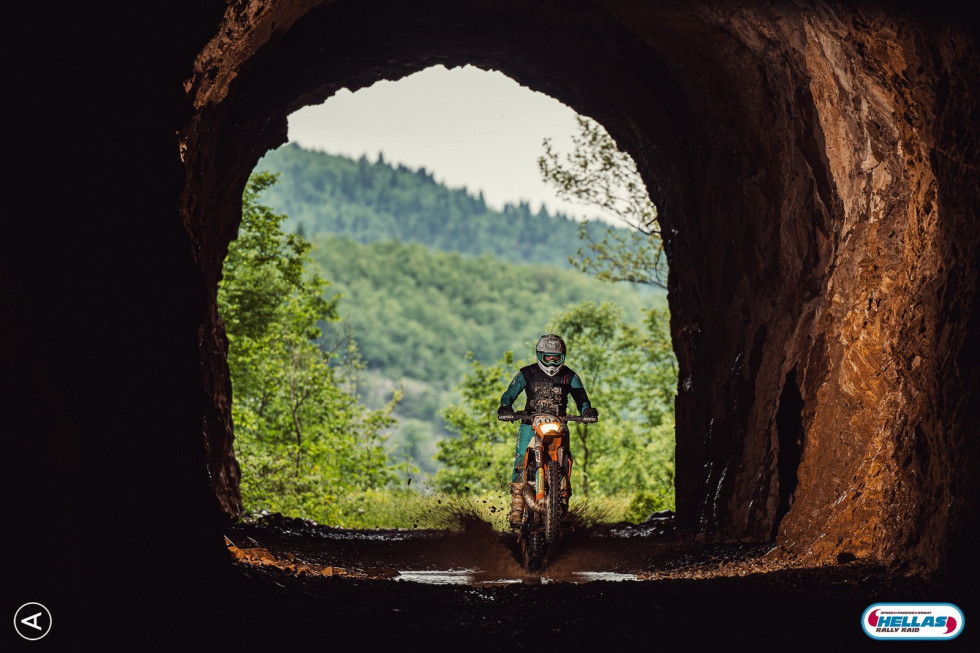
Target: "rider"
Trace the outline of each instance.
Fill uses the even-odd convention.
[[[497,418],[505,419],[513,416],[513,402],[522,390],[526,393],[526,410],[535,413],[547,413],[562,416],[566,415],[567,397],[571,394],[581,415],[588,417],[597,417],[597,410],[591,406],[585,389],[578,375],[564,364],[566,349],[565,343],[559,335],[545,334],[539,339],[536,346],[537,363],[522,367],[502,396]],[[524,452],[534,433],[530,420],[525,419],[520,426],[510,488],[512,502],[509,521],[512,526],[519,526],[523,507],[522,494],[524,483],[519,481],[523,470]]]

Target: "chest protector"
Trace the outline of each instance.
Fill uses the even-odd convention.
[[[575,373],[567,367],[563,368],[553,378],[547,375],[539,369],[537,365],[529,365],[520,369],[525,381],[526,409],[538,413],[548,413],[562,416],[566,414],[568,396],[572,389],[571,382]],[[531,423],[526,419],[524,423]]]

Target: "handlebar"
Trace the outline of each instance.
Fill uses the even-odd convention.
[[[561,417],[567,422],[594,423],[598,422],[598,417],[589,417],[578,415],[570,415]]]
[[[527,419],[532,419],[535,415],[544,414],[526,410],[524,411],[514,411],[511,416],[498,416],[498,420],[503,421],[515,421]],[[598,421],[598,417],[588,417],[576,415],[555,416],[566,422],[593,423]]]

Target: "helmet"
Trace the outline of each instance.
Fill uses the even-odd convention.
[[[566,347],[564,342],[561,337],[553,334],[547,334],[540,337],[536,345],[537,365],[543,372],[549,376],[554,376],[561,368],[564,362],[566,351]]]

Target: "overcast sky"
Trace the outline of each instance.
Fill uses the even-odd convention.
[[[558,152],[569,152],[572,134],[577,130],[574,111],[551,97],[529,90],[501,73],[484,71],[471,66],[452,69],[436,66],[394,82],[381,81],[354,93],[344,89],[319,106],[307,107],[289,116],[289,140],[309,149],[315,149],[356,158],[365,153],[373,162],[381,150],[386,161],[414,168],[425,166],[440,181],[452,187],[466,187],[475,193],[482,190],[489,205],[499,209],[507,202],[529,201],[535,211],[543,202],[551,213],[559,210],[576,217],[598,217],[593,209],[560,201],[541,177],[537,165],[544,137],[550,137]]]

